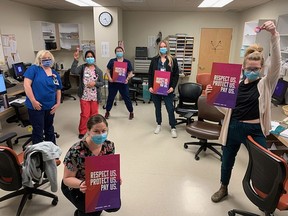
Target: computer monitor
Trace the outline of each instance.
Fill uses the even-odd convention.
[[[12,64],[13,69],[14,71],[14,75],[15,79],[20,80],[18,81],[23,81],[23,76],[26,69],[26,68],[23,62],[18,62],[20,63],[16,63]]]
[[[272,96],[272,103],[276,105],[283,104],[285,103],[285,95],[287,90],[288,84],[288,82],[282,79],[279,79],[277,83],[276,87]]]
[[[0,74],[0,95],[6,94],[7,92],[6,86],[5,83],[4,75],[1,73]]]
[[[148,51],[147,47],[136,47],[135,52],[135,58],[142,59],[146,59],[148,56]]]

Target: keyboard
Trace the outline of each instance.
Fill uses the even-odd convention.
[[[6,88],[10,88],[16,85],[16,84],[11,83],[7,82],[5,82],[5,84]]]
[[[20,100],[16,98],[18,97],[14,96],[12,96],[8,98],[9,105],[12,101],[16,100]],[[3,99],[0,99],[0,107],[3,106],[4,106],[4,102]]]

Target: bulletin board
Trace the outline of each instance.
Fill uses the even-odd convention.
[[[3,51],[2,40],[0,40],[0,65],[5,65],[5,61],[4,52]]]
[[[0,65],[2,62],[2,60],[4,60],[4,64],[7,62],[8,67],[11,68],[13,63],[19,62],[21,61],[20,58],[19,54],[17,51],[17,45],[16,38],[14,34],[1,34],[1,41],[0,60]],[[1,56],[3,55],[3,57]],[[1,54],[2,52],[2,55]]]
[[[91,50],[95,53],[95,40],[81,40],[81,45],[80,50],[82,51],[83,59],[84,57],[84,56],[86,52],[86,51]]]

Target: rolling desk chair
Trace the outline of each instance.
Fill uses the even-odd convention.
[[[211,105],[207,104],[206,100],[206,96],[200,96],[198,100],[198,120],[190,123],[186,127],[186,131],[193,137],[200,140],[197,142],[190,142],[184,143],[184,148],[187,149],[189,145],[198,145],[200,146],[195,155],[195,159],[199,161],[199,155],[202,151],[206,151],[206,149],[210,149],[215,153],[220,156],[221,161],[222,159],[222,155],[214,146],[222,147],[222,144],[216,143],[208,142],[208,140],[218,140],[220,135],[221,127],[221,122],[224,118],[224,114],[220,112],[217,108]]]
[[[139,98],[139,95],[142,95],[143,90],[142,85],[143,81],[142,78],[138,77],[134,77],[136,76],[132,77],[130,82],[129,85],[129,92],[132,98],[131,99],[132,103],[134,101],[137,107],[138,104],[137,101],[142,101],[144,103],[146,102],[141,98]]]
[[[186,83],[180,84],[178,86],[178,94],[179,92],[178,101],[179,99],[178,104],[175,109],[175,113],[179,114],[179,118],[176,118],[177,123],[175,124],[178,125],[183,123],[187,124],[192,121],[192,116],[196,116],[198,112],[198,108],[197,103],[198,103],[198,99],[202,93],[202,87],[200,84],[189,82]]]
[[[9,104],[14,108],[15,112],[15,115],[7,119],[7,123],[20,123],[18,124],[22,127],[26,127],[31,126],[28,115],[28,113],[27,109],[24,104],[16,103],[11,103],[13,104]],[[20,136],[19,136],[16,138],[14,143],[17,144],[18,144],[19,140],[22,139],[26,139],[26,141],[22,144],[23,150],[32,140],[32,134],[30,133]],[[61,136],[56,132],[54,132],[56,138],[58,138]],[[11,147],[12,149],[12,146]]]
[[[33,187],[22,186],[22,173],[23,171],[22,166],[24,157],[24,153],[22,152],[18,155],[9,147],[0,146],[0,188],[6,191],[14,191],[4,196],[0,197],[0,203],[11,198],[23,195],[17,211],[16,216],[20,216],[21,213],[28,199],[31,200],[33,195],[35,194],[52,198],[52,205],[56,206],[58,202],[58,197],[51,193],[44,190],[39,189],[38,187],[48,182],[48,179],[44,179],[41,184],[35,179]],[[40,162],[40,166],[36,168],[42,170],[39,172],[46,172],[43,164],[43,160],[41,157]],[[56,165],[61,163],[56,161]],[[38,152],[33,154],[39,154]],[[15,208],[12,205],[11,208]]]
[[[71,87],[70,78],[70,69],[69,69],[66,71],[65,72],[62,79],[62,87],[63,85],[61,92],[62,92],[61,97],[61,102],[62,104],[65,97],[69,97],[75,100],[77,99],[72,95],[64,92],[66,91],[70,89],[71,89],[72,85]]]
[[[211,74],[209,73],[198,73],[196,76],[196,83],[198,83],[202,85],[202,95],[206,94],[205,93],[206,88],[209,83],[210,85],[210,80]]]
[[[270,151],[266,149],[261,146],[250,136],[248,136],[247,141],[247,147],[249,155],[249,161],[247,169],[244,177],[242,181],[243,188],[245,193],[249,200],[268,216],[272,215],[276,208],[281,211],[288,210],[288,166],[286,161],[282,158],[274,154]],[[228,216],[233,216],[237,214],[245,216],[257,216],[256,214],[244,211],[234,209],[228,212]]]

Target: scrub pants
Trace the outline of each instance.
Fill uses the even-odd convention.
[[[32,143],[35,144],[42,142],[43,142],[43,131],[44,129],[44,133],[45,141],[50,141],[56,144],[56,142],[53,123],[55,114],[50,114],[50,110],[39,110],[41,111],[36,110],[28,109],[29,120],[31,124],[33,129],[32,132]]]
[[[61,189],[66,198],[78,209],[78,215],[81,216],[100,216],[102,212],[103,211],[97,211],[89,213],[85,213],[85,194],[83,193],[78,189],[71,189],[64,184],[62,180],[61,187]],[[117,209],[112,209],[104,210],[107,212],[115,212],[119,210],[121,208],[115,208]]]
[[[176,120],[175,118],[173,102],[174,98],[174,94],[172,93],[171,93],[166,96],[155,94],[151,94],[153,103],[154,103],[155,109],[156,121],[158,125],[161,125],[162,121],[161,105],[162,99],[164,102],[168,113],[169,121],[169,126],[170,124],[171,128],[175,128],[176,124]]]
[[[226,146],[223,146],[223,152],[221,170],[221,183],[226,186],[228,185],[230,180],[232,171],[235,161],[236,156],[240,148],[242,142],[245,146],[246,144],[246,140],[248,135],[252,136],[253,139],[258,143],[265,148],[267,148],[266,139],[261,129],[260,123],[253,124],[249,123],[240,122],[240,121],[233,119],[231,119],[229,126],[227,139]]]
[[[85,135],[87,131],[87,125],[86,125],[89,118],[94,115],[98,114],[98,102],[96,101],[88,101],[80,99],[80,106],[81,110],[80,117],[80,121],[78,129],[79,130],[79,134]]]
[[[126,107],[129,112],[133,112],[133,108],[132,103],[129,96],[129,88],[127,84],[112,82],[108,82],[108,97],[106,107],[106,111],[109,112],[112,108],[115,97],[118,91],[119,91],[120,94],[125,103]]]

